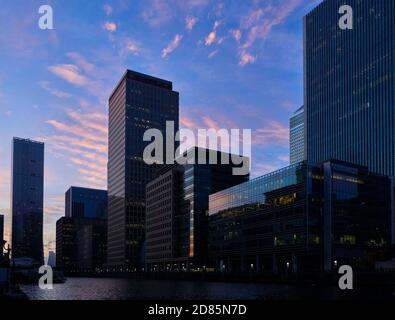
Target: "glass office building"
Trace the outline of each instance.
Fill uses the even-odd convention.
[[[294,164],[305,160],[305,150],[304,143],[305,139],[304,118],[305,117],[304,112],[304,105],[297,110],[295,112],[290,119],[290,164]]]
[[[44,144],[40,142],[24,139],[14,138],[12,152],[12,185],[11,189],[12,230],[12,258],[33,258],[38,264],[43,264],[43,225],[44,177]]]
[[[144,267],[145,203],[145,185],[154,178],[157,166],[145,164],[143,160],[143,151],[150,142],[143,142],[143,135],[147,129],[158,129],[164,133],[166,128],[166,121],[173,121],[175,133],[178,131],[179,111],[179,94],[173,90],[173,86],[171,82],[132,71],[128,69],[111,95],[109,101],[109,148],[108,171],[108,194],[109,198],[108,211],[108,265],[120,270],[124,267],[139,268]]]
[[[208,238],[208,219],[209,195],[249,180],[249,175],[233,175],[233,169],[242,167],[231,162],[222,165],[219,160],[224,156],[228,159],[229,154],[217,151],[194,147],[185,152],[183,156],[188,159],[188,163],[184,165],[175,165],[163,170],[158,177],[147,185],[147,208],[146,261],[148,270],[162,270],[178,268],[179,269],[202,268],[207,262]],[[209,159],[218,158],[218,164],[210,164]],[[243,162],[249,165],[249,159],[244,157]],[[199,159],[205,159],[205,163],[199,162]]]
[[[328,159],[338,159],[368,167],[371,172],[393,176],[395,172],[395,97],[394,93],[395,83],[395,1],[350,0],[346,3],[353,8],[353,30],[341,30],[338,25],[340,17],[338,8],[345,3],[337,0],[326,0],[305,16],[304,23],[304,89],[306,120],[306,152],[308,163],[319,163]]]
[[[278,189],[266,189],[260,199],[266,199],[257,204],[252,196],[250,203],[241,206],[229,208],[210,215],[209,230],[209,253],[211,260],[217,271],[246,271],[279,273],[319,271],[330,272],[336,270],[337,265],[350,265],[357,270],[374,270],[375,262],[390,256],[391,223],[393,187],[389,178],[370,173],[367,168],[335,160],[330,160],[315,166],[302,165],[292,182],[280,184]],[[233,188],[222,191],[229,194]],[[253,190],[253,185],[243,184]]]
[[[300,162],[249,181],[210,195],[209,202],[209,214],[212,215],[224,210],[251,204],[260,204],[265,203],[265,193],[274,190],[299,183],[305,178],[305,169],[306,165],[304,162]]]
[[[107,219],[108,204],[107,201],[107,191],[87,188],[77,187],[72,187],[66,192],[65,199],[65,212],[66,217],[94,218],[99,219]]]

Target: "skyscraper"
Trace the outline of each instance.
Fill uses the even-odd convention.
[[[70,187],[65,194],[65,217],[61,217],[56,224],[56,266],[66,271],[88,269],[93,269],[104,265],[106,258],[107,234],[107,214],[108,208],[107,203],[107,191],[80,187]]]
[[[34,259],[38,263],[43,263],[43,206],[44,196],[43,192],[44,178],[44,144],[40,142],[24,139],[14,138],[12,152],[12,198],[11,202],[12,218],[12,254],[13,258],[26,257]]]
[[[177,165],[165,167],[159,172],[158,177],[147,184],[146,193],[146,249],[146,265],[149,270],[160,270],[186,268],[202,268],[207,263],[209,195],[211,194],[248,181],[250,175],[233,175],[233,169],[241,166],[232,162],[225,164],[209,164],[209,158],[215,156],[219,159],[224,156],[230,158],[234,156],[223,152],[194,147],[183,154],[190,159],[195,159],[193,164]],[[205,164],[199,163],[198,152],[204,152],[206,159]],[[249,162],[248,158],[244,157],[243,162]],[[205,159],[203,155],[201,159]]]
[[[304,106],[303,106],[296,110],[290,119],[290,164],[294,164],[305,160],[304,147],[304,139],[305,141],[304,132]]]
[[[93,218],[100,219],[107,219],[108,204],[107,203],[107,191],[87,188],[77,187],[70,187],[65,196],[65,216],[68,217]]]
[[[108,179],[109,204],[108,221],[108,265],[121,268],[125,266],[137,268],[144,266],[144,249],[143,245],[145,232],[145,186],[154,176],[156,170],[154,166],[146,165],[143,160],[143,151],[148,142],[143,141],[144,132],[148,129],[153,128],[165,131],[166,121],[174,121],[174,129],[178,132],[179,102],[179,94],[173,90],[173,86],[171,82],[132,71],[127,70],[111,95],[109,101],[109,146]]]
[[[305,82],[304,89],[306,120],[306,150],[307,160],[311,163],[317,163],[332,158],[366,166],[373,172],[393,176],[395,172],[395,97],[393,93],[395,85],[395,5],[394,1],[347,0],[347,4],[353,9],[353,29],[342,30],[339,26],[339,9],[343,2],[335,0],[325,0],[305,17],[304,26],[304,56]]]

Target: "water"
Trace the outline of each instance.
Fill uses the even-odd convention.
[[[241,300],[289,300],[312,299],[334,300],[339,299],[384,299],[390,297],[390,293],[377,289],[364,289],[349,291],[342,291],[336,288],[326,287],[301,287],[282,285],[274,285],[247,283],[196,282],[183,281],[111,279],[95,278],[68,278],[65,284],[54,284],[54,290],[42,290],[36,285],[25,285],[21,287],[30,299],[35,300],[166,300],[207,300],[226,300],[230,299]]]

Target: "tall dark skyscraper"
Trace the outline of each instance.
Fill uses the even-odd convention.
[[[65,213],[66,217],[90,218],[103,219],[107,219],[108,204],[107,203],[107,191],[87,188],[77,187],[72,187],[66,192],[65,199]]]
[[[325,0],[305,17],[304,43],[305,93],[306,127],[306,154],[309,162],[316,163],[333,158],[366,166],[373,172],[389,175],[395,175],[395,97],[394,93],[395,83],[395,2],[386,0],[349,0],[345,3],[353,8],[353,30],[342,30],[339,26],[339,8],[345,1]]]
[[[175,131],[178,131],[179,109],[179,94],[173,90],[173,86],[171,82],[135,72],[127,70],[111,95],[109,101],[109,146],[108,179],[109,204],[108,221],[108,265],[116,267],[125,267],[141,268],[144,264],[145,206],[145,188],[147,183],[153,179],[156,170],[154,166],[146,165],[143,160],[143,151],[148,142],[143,141],[144,132],[148,129],[153,128],[165,131],[166,121],[174,121]]]
[[[12,254],[13,258],[26,257],[34,259],[38,263],[43,263],[43,205],[44,195],[43,191],[44,181],[44,143],[18,138],[14,138],[12,152],[12,204]]]

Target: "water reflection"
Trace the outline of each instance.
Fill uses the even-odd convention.
[[[353,299],[357,298],[370,299],[384,299],[390,297],[389,293],[379,289],[364,289],[349,291],[341,291],[336,288],[324,287],[300,287],[281,285],[274,285],[247,283],[196,282],[180,281],[139,280],[119,279],[72,278],[71,278],[63,284],[54,284],[54,290],[41,290],[37,285],[22,286],[22,290],[33,300],[133,300],[137,299],[146,300],[181,299],[185,300],[206,299],[221,299],[226,300],[230,299],[245,300],[257,299],[262,300],[288,300],[311,299]]]

